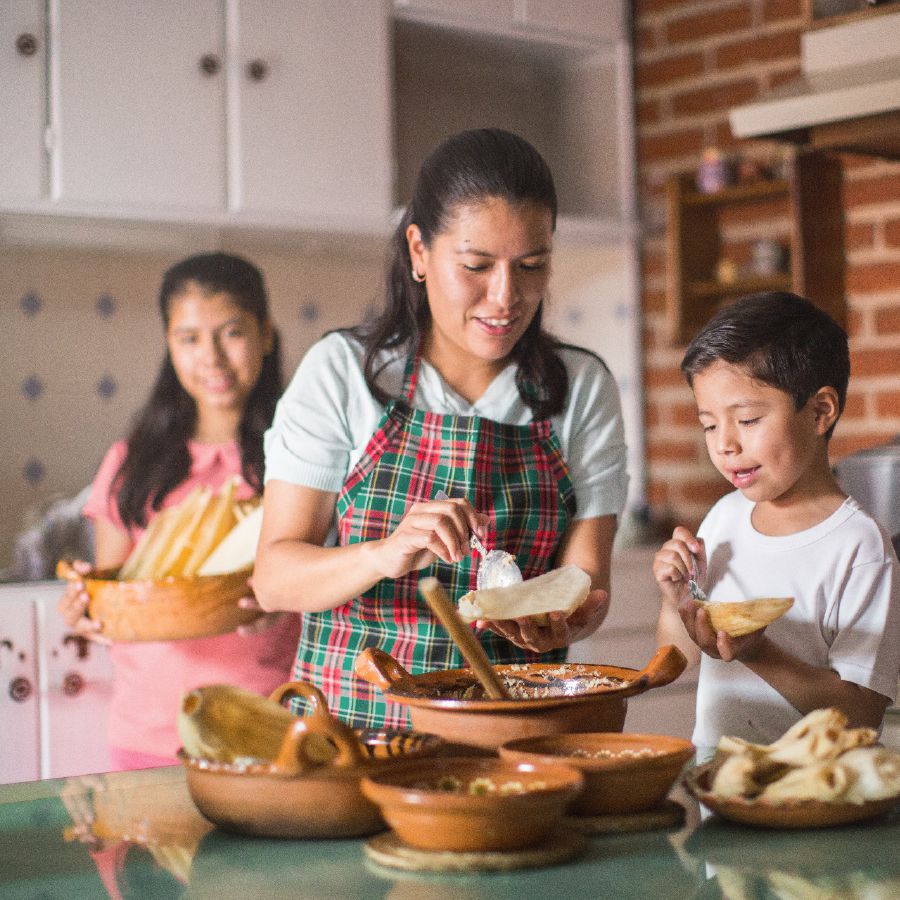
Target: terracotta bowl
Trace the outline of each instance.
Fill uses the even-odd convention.
[[[671,682],[679,676],[686,666],[686,659],[677,647],[671,645],[659,649],[642,670],[605,665],[580,663],[500,665],[493,666],[498,675],[535,688],[535,697],[527,699],[466,699],[460,695],[477,681],[471,669],[440,670],[414,675],[405,670],[393,657],[373,646],[356,656],[354,667],[358,676],[381,689],[388,700],[408,706],[413,728],[438,735],[450,743],[468,744],[495,751],[501,745],[513,739],[571,732],[613,732],[622,730],[626,715],[628,698]],[[612,683],[597,686],[601,679]]]
[[[276,759],[245,764],[222,763],[178,753],[186,771],[188,790],[197,808],[208,820],[228,831],[255,836],[290,838],[338,838],[360,836],[384,830],[385,824],[378,807],[363,795],[360,784],[364,775],[378,773],[437,752],[444,743],[436,736],[408,731],[354,730],[330,716],[325,698],[314,686],[292,682],[279,688],[271,697],[283,701],[293,694],[305,696],[311,714],[296,721],[286,734]],[[322,745],[329,745],[335,750],[331,758],[323,758]]]
[[[567,807],[581,788],[584,779],[576,769],[560,764],[517,763],[497,758],[455,757],[436,757],[367,776],[362,780],[362,790],[368,798],[379,805],[385,819],[404,843],[415,848],[437,851],[472,852],[519,850],[539,844],[556,828]]]
[[[83,576],[62,561],[57,568],[57,575],[68,580],[83,580],[90,598],[87,613],[90,618],[102,623],[102,634],[116,642],[155,641],[205,637],[232,632],[239,626],[253,621],[262,614],[259,610],[239,608],[236,601],[251,594],[247,581],[253,569],[213,576],[173,577],[161,580],[119,581],[115,579],[116,570],[96,570]]]
[[[572,805],[572,812],[577,815],[607,815],[628,814],[652,809],[662,803],[685,765],[694,756],[695,746],[688,740],[656,734],[621,733],[574,733],[510,741],[499,748],[501,758],[519,762],[564,764],[578,769],[585,778],[584,789]]]

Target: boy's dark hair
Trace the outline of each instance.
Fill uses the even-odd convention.
[[[147,504],[159,511],[166,496],[189,475],[191,462],[188,442],[192,436],[197,418],[196,403],[181,385],[167,350],[149,399],[137,415],[127,442],[127,454],[113,482],[120,517],[127,527],[147,525]],[[227,293],[237,306],[253,315],[262,327],[269,321],[268,298],[262,274],[255,265],[236,255],[216,252],[189,257],[173,265],[163,276],[159,296],[159,307],[164,326],[168,327],[172,303],[194,284],[206,295]],[[264,470],[263,435],[271,422],[282,385],[279,335],[273,330],[273,347],[264,358],[259,379],[248,397],[240,422],[238,438],[244,479],[257,490],[261,490]]]
[[[364,376],[371,393],[379,402],[386,403],[389,398],[377,383],[379,351],[399,347],[413,353],[429,325],[430,315],[425,284],[413,281],[406,231],[411,222],[418,226],[426,247],[447,228],[460,207],[499,198],[513,205],[532,203],[549,210],[554,229],[557,216],[557,197],[550,168],[535,147],[520,136],[499,128],[484,128],[460,132],[445,139],[422,163],[411,199],[395,231],[389,250],[385,305],[374,320],[350,331],[365,345]],[[511,354],[518,365],[516,381],[520,396],[538,420],[557,413],[563,408],[568,386],[568,375],[558,352],[561,344],[542,328],[543,300],[530,324]]]
[[[822,387],[830,386],[838,392],[839,414],[844,410],[850,369],[847,333],[829,315],[806,299],[790,292],[765,292],[739,299],[716,314],[691,341],[682,360],[681,369],[691,387],[695,377],[718,360],[741,367],[754,379],[779,389],[791,396],[798,411]],[[836,421],[825,436],[831,438]]]

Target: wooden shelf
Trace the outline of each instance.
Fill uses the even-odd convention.
[[[767,290],[789,290],[806,297],[827,311],[843,326],[846,316],[844,289],[845,256],[841,166],[838,159],[819,152],[797,154],[786,179],[764,180],[732,186],[710,195],[695,190],[693,173],[676,176],[667,184],[667,277],[666,310],[669,340],[684,346],[726,300]],[[787,201],[790,220],[790,273],[761,277],[744,277],[726,285],[714,276],[726,242],[723,236],[722,216],[742,205],[751,210],[779,200]],[[772,236],[761,229],[760,238]]]

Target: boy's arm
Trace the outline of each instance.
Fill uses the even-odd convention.
[[[752,651],[741,654],[741,662],[776,690],[796,709],[804,715],[815,709],[835,706],[847,715],[849,727],[880,727],[886,709],[890,702],[889,698],[873,690],[844,680],[833,670],[808,664],[802,661],[763,635],[754,643]]]

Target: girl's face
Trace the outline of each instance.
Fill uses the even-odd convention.
[[[169,320],[166,336],[170,356],[180,383],[197,404],[199,417],[210,413],[241,412],[260,375],[264,357],[272,348],[272,328],[268,321],[263,327],[254,316],[236,304],[229,293],[206,294],[197,284],[190,282],[185,290],[171,298],[169,305]]]
[[[693,388],[710,458],[720,473],[750,500],[757,502],[786,503],[801,495],[810,480],[818,476],[818,462],[823,452],[823,436],[833,419],[819,407],[818,396],[811,398],[802,409],[796,410],[794,401],[786,392],[755,380],[738,366],[722,362],[717,362],[693,377]]]
[[[414,272],[425,276],[425,284],[432,321],[428,347],[431,360],[452,359],[458,365],[488,365],[499,370],[504,362],[533,319],[549,282],[552,242],[552,216],[549,209],[532,203],[513,205],[496,197],[483,202],[460,205],[454,212],[448,227],[434,238],[427,248],[415,223],[408,228],[407,237]]]

